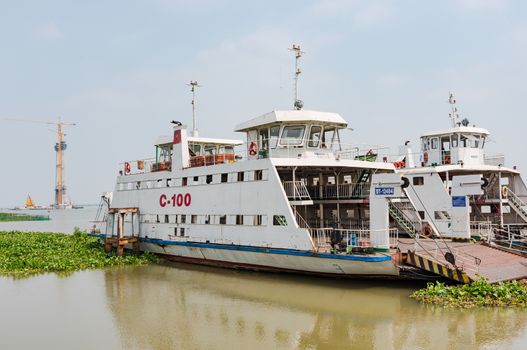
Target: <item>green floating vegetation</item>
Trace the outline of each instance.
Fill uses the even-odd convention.
[[[127,254],[122,257],[117,257],[114,252],[106,253],[96,237],[89,236],[76,228],[75,233],[71,235],[57,233],[23,232],[12,231],[8,232],[0,232],[0,275],[23,277],[34,274],[49,272],[68,273],[79,270],[130,265],[143,265],[158,262],[159,258],[153,254],[147,253],[137,255]]]
[[[50,220],[49,216],[41,215],[17,214],[19,213],[8,213],[0,212],[0,222],[26,221],[45,221]]]
[[[492,284],[483,279],[481,279],[470,284],[451,286],[438,282],[432,283],[428,283],[427,287],[414,292],[411,297],[424,303],[433,304],[449,307],[456,307],[467,308],[488,306],[509,307],[507,306],[522,307],[527,307],[527,285],[514,281]]]

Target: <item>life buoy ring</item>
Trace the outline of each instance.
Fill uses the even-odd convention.
[[[444,164],[451,164],[451,160],[450,155],[445,155],[444,158]]]
[[[431,237],[433,235],[433,231],[430,225],[426,224],[428,225],[423,226],[421,233],[423,236],[427,237]]]
[[[249,149],[249,155],[252,156],[256,156],[258,151],[258,146],[256,141],[252,141],[250,144]]]
[[[508,198],[509,188],[507,186],[503,186],[502,189],[502,198]]]
[[[128,173],[126,174],[130,173],[131,169],[131,166],[129,162],[125,162],[125,173]]]
[[[424,163],[428,163],[429,157],[428,152],[424,152],[423,157]]]

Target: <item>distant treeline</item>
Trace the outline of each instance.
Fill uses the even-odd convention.
[[[17,214],[19,213],[4,213],[0,212],[0,222],[24,221],[41,221],[50,220],[49,216],[41,215]]]

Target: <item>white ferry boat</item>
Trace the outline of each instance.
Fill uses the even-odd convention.
[[[128,161],[123,164],[112,199],[108,219],[107,236],[126,230],[126,235],[139,237],[141,249],[159,254],[173,260],[205,264],[271,270],[283,270],[324,274],[383,276],[397,275],[398,271],[391,259],[389,237],[395,245],[396,231],[379,229],[379,236],[387,236],[377,242],[370,234],[368,206],[372,174],[394,172],[393,164],[366,160],[367,155],[347,159],[340,143],[340,133],[347,127],[347,123],[338,113],[298,110],[271,112],[236,126],[236,130],[246,134],[247,142],[188,136],[185,125],[175,125],[172,136],[160,137],[155,146],[156,159]],[[331,235],[348,235],[347,254],[331,254]],[[239,154],[234,149],[242,145],[246,155]],[[126,225],[123,217],[129,213],[132,219]]]
[[[485,149],[490,134],[488,130],[470,124],[469,120],[460,118],[453,95],[448,99],[452,106],[450,117],[452,121],[452,127],[446,130],[424,133],[420,139],[420,152],[413,153],[408,142],[404,148],[404,154],[393,160],[398,172],[406,176],[413,175],[414,181],[410,190],[421,192],[420,199],[407,210],[403,209],[404,213],[411,223],[408,231],[415,231],[422,227],[434,236],[469,238],[473,235],[480,235],[486,238],[492,238],[495,233],[503,235],[503,233],[527,236],[527,188],[518,169],[505,167],[505,157],[501,155],[487,155]],[[457,201],[458,206],[467,205],[470,209],[470,228],[462,232],[452,233],[451,218],[441,210],[442,201]],[[475,175],[483,177],[482,193],[468,196],[469,201],[465,204],[463,196],[458,198],[452,192],[453,178],[462,175]],[[443,184],[445,190],[441,191],[439,186],[431,187],[421,186],[430,181],[435,181],[439,184]],[[442,193],[430,193],[431,189]]]

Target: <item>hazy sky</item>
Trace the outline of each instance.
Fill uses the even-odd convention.
[[[171,133],[170,120],[175,119],[191,124],[190,92],[186,83],[193,78],[203,85],[198,94],[198,125],[201,136],[232,138],[244,136],[232,131],[235,124],[275,109],[289,108],[292,103],[293,56],[287,49],[294,42],[300,44],[305,52],[299,91],[306,108],[339,112],[355,130],[348,136],[351,142],[391,145],[395,149],[408,138],[416,143],[421,132],[449,127],[448,91],[455,91],[461,114],[478,125],[490,129],[494,142],[489,145],[491,153],[505,153],[508,165],[527,171],[525,106],[527,83],[527,2],[499,0],[403,1],[181,1],[159,0],[95,1],[0,1],[0,118],[19,118],[52,120],[58,116],[79,124],[67,130],[66,177],[70,198],[77,203],[97,203],[101,192],[113,189],[119,163],[123,160],[154,156],[153,143],[158,135]],[[38,204],[50,204],[53,200],[55,154],[53,147],[56,137],[46,125],[0,121],[0,206],[22,205],[28,192]]]

